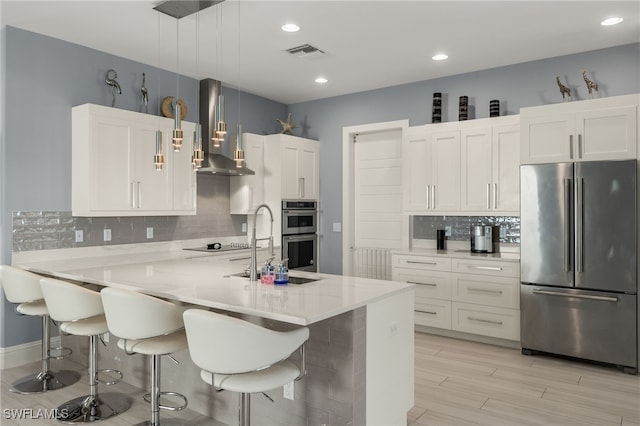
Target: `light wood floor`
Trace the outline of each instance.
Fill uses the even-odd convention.
[[[541,356],[522,356],[518,350],[425,334],[416,333],[415,346],[415,406],[409,413],[408,422],[409,426],[428,425],[491,425],[568,425],[627,426],[640,425],[640,376],[631,376],[613,369]],[[54,369],[66,368],[85,372],[80,381],[71,387],[43,394],[21,395],[12,393],[7,389],[11,382],[39,368],[39,362],[2,371],[0,408],[7,409],[31,408],[35,410],[54,407],[87,391],[85,369],[68,361],[51,361]],[[117,417],[98,423],[105,426],[129,426],[149,418],[149,406],[140,399],[143,391],[123,383],[105,389],[126,393],[134,397],[134,404],[130,410]],[[197,425],[213,425],[213,421],[192,411],[186,410],[178,413],[162,412],[162,418],[176,417],[191,421]],[[0,425],[43,425],[57,423],[44,420],[8,420],[1,414]]]
[[[424,334],[416,332],[415,346],[415,407],[409,412],[409,425],[559,425],[563,426],[608,425],[626,426],[640,425],[640,376],[629,375],[612,368],[608,368],[542,356],[523,356],[518,350]]]

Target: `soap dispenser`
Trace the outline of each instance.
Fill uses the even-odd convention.
[[[275,269],[275,279],[274,284],[277,285],[287,285],[289,280],[289,275],[287,267],[286,267],[282,261],[280,261]]]

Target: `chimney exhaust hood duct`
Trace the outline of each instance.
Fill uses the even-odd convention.
[[[255,175],[255,172],[245,167],[237,168],[235,161],[227,157],[221,153],[222,147],[218,148],[214,148],[211,138],[212,131],[215,127],[215,112],[217,105],[218,97],[221,93],[222,85],[220,81],[209,79],[200,80],[200,105],[199,114],[202,131],[203,148],[205,152],[205,157],[202,166],[198,171],[200,173],[210,173],[225,176]]]

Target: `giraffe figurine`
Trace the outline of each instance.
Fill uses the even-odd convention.
[[[559,87],[561,93],[563,97],[563,101],[566,99],[565,96],[569,96],[568,97],[570,100],[572,96],[571,93],[571,89],[568,87],[562,84],[559,78],[559,76],[556,76],[556,80]]]
[[[598,94],[599,88],[598,83],[592,80],[591,80],[587,77],[586,70],[582,71],[583,78],[587,87],[588,91],[592,98],[594,97],[593,91],[597,92]]]

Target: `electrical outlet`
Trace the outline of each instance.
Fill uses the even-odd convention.
[[[243,233],[247,233],[247,223],[242,223],[242,231]]]
[[[292,381],[284,385],[283,390],[283,396],[285,399],[294,400],[294,381]]]
[[[342,231],[342,227],[340,222],[335,222],[337,223],[333,223],[333,232],[337,232],[338,233]]]
[[[147,227],[146,230],[146,238],[149,239],[153,239],[154,233],[153,227]]]
[[[108,242],[106,241],[111,241],[111,229],[104,229],[103,236],[103,241]]]
[[[75,241],[76,243],[83,242],[83,230],[76,230],[75,233]]]
[[[451,236],[452,229],[451,226],[445,226],[445,236],[449,237],[450,236]]]

